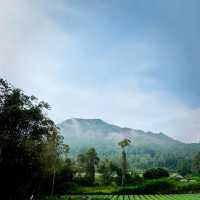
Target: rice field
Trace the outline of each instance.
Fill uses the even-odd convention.
[[[72,196],[68,196],[62,199],[69,200],[85,200],[106,200],[200,200],[200,194],[171,194],[169,195],[92,195],[76,196],[78,195]]]

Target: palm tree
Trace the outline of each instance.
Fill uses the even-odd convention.
[[[127,172],[127,163],[126,154],[125,147],[126,147],[132,142],[128,139],[125,139],[121,141],[117,144],[122,148],[122,187],[124,184],[125,179]]]

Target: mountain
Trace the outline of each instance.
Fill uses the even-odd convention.
[[[106,151],[104,152],[112,150],[119,148],[117,146],[118,142],[125,138],[126,138],[132,141],[131,146],[135,146],[148,145],[152,146],[153,145],[159,146],[165,148],[172,148],[170,147],[184,144],[179,141],[173,139],[162,133],[158,133],[158,134],[150,132],[145,132],[141,130],[137,130],[129,128],[120,127],[106,122],[100,119],[88,119],[70,118],[57,125],[60,129],[61,133],[64,137],[64,142],[70,145],[72,151],[77,153],[81,151],[86,148],[94,146],[101,152]]]
[[[181,161],[185,160],[189,161],[186,163],[191,163],[193,156],[198,152],[200,152],[200,144],[187,144],[176,140],[162,133],[158,133],[146,132],[140,130],[117,126],[106,122],[100,119],[87,119],[71,118],[73,119],[68,119],[57,125],[60,129],[61,134],[64,136],[64,143],[70,145],[70,153],[73,157],[80,153],[82,153],[91,147],[95,147],[100,157],[108,157],[114,161],[119,163],[119,155],[121,155],[121,150],[118,145],[118,142],[125,138],[131,140],[131,144],[127,149],[127,155],[129,162],[130,166],[132,166],[136,169],[146,169],[157,166],[161,167],[165,167],[171,170],[176,170],[180,164]]]

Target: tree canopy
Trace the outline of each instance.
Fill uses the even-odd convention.
[[[42,183],[42,179],[47,172],[51,174],[51,170],[55,164],[62,138],[59,134],[59,132],[56,126],[52,120],[48,118],[45,111],[51,107],[46,102],[40,101],[35,97],[26,95],[23,91],[14,87],[6,81],[0,78],[0,168],[1,186],[1,196],[5,199],[19,199],[21,200],[26,199],[34,193],[39,192],[40,188],[40,183]],[[46,155],[48,154],[52,155],[49,157]]]

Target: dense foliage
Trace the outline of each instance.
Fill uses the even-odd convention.
[[[145,171],[143,175],[145,179],[157,179],[167,177],[169,177],[169,172],[166,170],[162,168],[152,168],[154,169],[150,169],[146,171]]]
[[[41,192],[45,178],[55,174],[59,164],[59,155],[63,150],[62,139],[58,133],[58,131],[53,121],[46,116],[44,111],[50,107],[47,103],[38,101],[35,97],[26,95],[19,89],[15,88],[4,80],[0,78],[0,165],[1,189],[1,197],[12,200],[17,199],[22,200],[28,198],[34,194],[38,194]],[[51,185],[52,181],[47,184]]]
[[[80,173],[83,172],[85,174],[83,179],[85,183],[86,184],[93,185],[95,181],[95,166],[97,166],[99,161],[96,150],[94,148],[90,148],[85,154],[79,154],[77,158],[78,163],[80,171]]]
[[[193,166],[192,164],[193,170],[196,174],[200,174],[200,151],[198,154],[194,156],[193,161]]]

